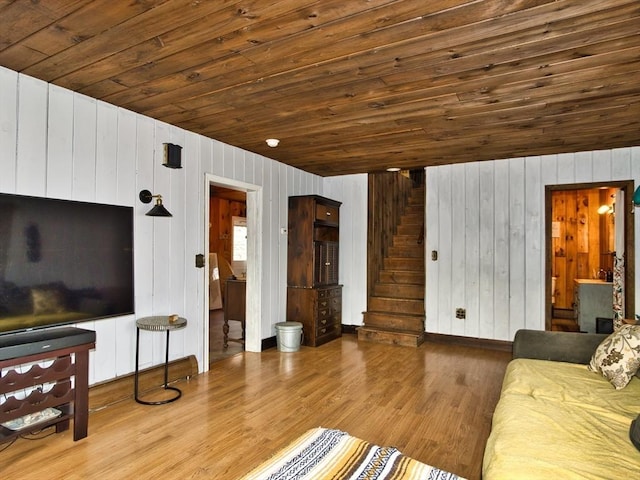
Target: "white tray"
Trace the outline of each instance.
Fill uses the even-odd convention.
[[[19,418],[11,420],[2,424],[2,426],[14,431],[19,431],[33,426],[47,421],[60,416],[62,412],[55,408],[49,407],[42,411],[29,414]]]

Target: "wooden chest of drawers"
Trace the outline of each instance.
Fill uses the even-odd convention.
[[[342,285],[323,288],[311,288],[287,287],[287,321],[300,321],[303,325],[303,344],[309,346],[317,346],[341,336],[341,319]]]
[[[287,275],[287,321],[295,321],[303,323],[304,345],[317,346],[341,336],[341,298],[342,287],[339,283],[339,226],[340,202],[315,195],[289,197]]]

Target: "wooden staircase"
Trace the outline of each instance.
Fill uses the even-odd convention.
[[[424,301],[425,279],[425,268],[423,236],[424,232],[424,201],[425,193],[423,185],[413,188],[407,204],[402,214],[391,244],[383,260],[382,266],[368,298],[368,311],[364,313],[364,325],[358,328],[358,340],[417,347],[424,342],[425,318]]]

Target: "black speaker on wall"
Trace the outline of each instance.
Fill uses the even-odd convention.
[[[182,148],[181,146],[169,143],[164,143],[164,161],[163,165],[169,168],[177,169],[182,168],[181,163],[181,152]]]

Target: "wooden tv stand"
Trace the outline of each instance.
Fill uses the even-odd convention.
[[[7,400],[0,404],[0,424],[52,407],[63,412],[60,416],[21,430],[12,430],[0,425],[0,443],[8,441],[20,435],[55,425],[57,433],[67,430],[71,418],[74,424],[74,442],[88,436],[88,378],[89,350],[95,347],[95,331],[93,335],[93,341],[63,347],[12,358],[0,360],[0,392]],[[23,373],[19,373],[17,366],[45,360],[54,360],[49,366],[33,365]],[[16,398],[15,394],[26,389],[34,389],[24,398]],[[43,392],[37,389],[38,385],[46,385],[52,389]],[[80,341],[86,341],[86,335]],[[70,380],[74,377],[74,386]],[[5,373],[1,372],[8,369]]]

